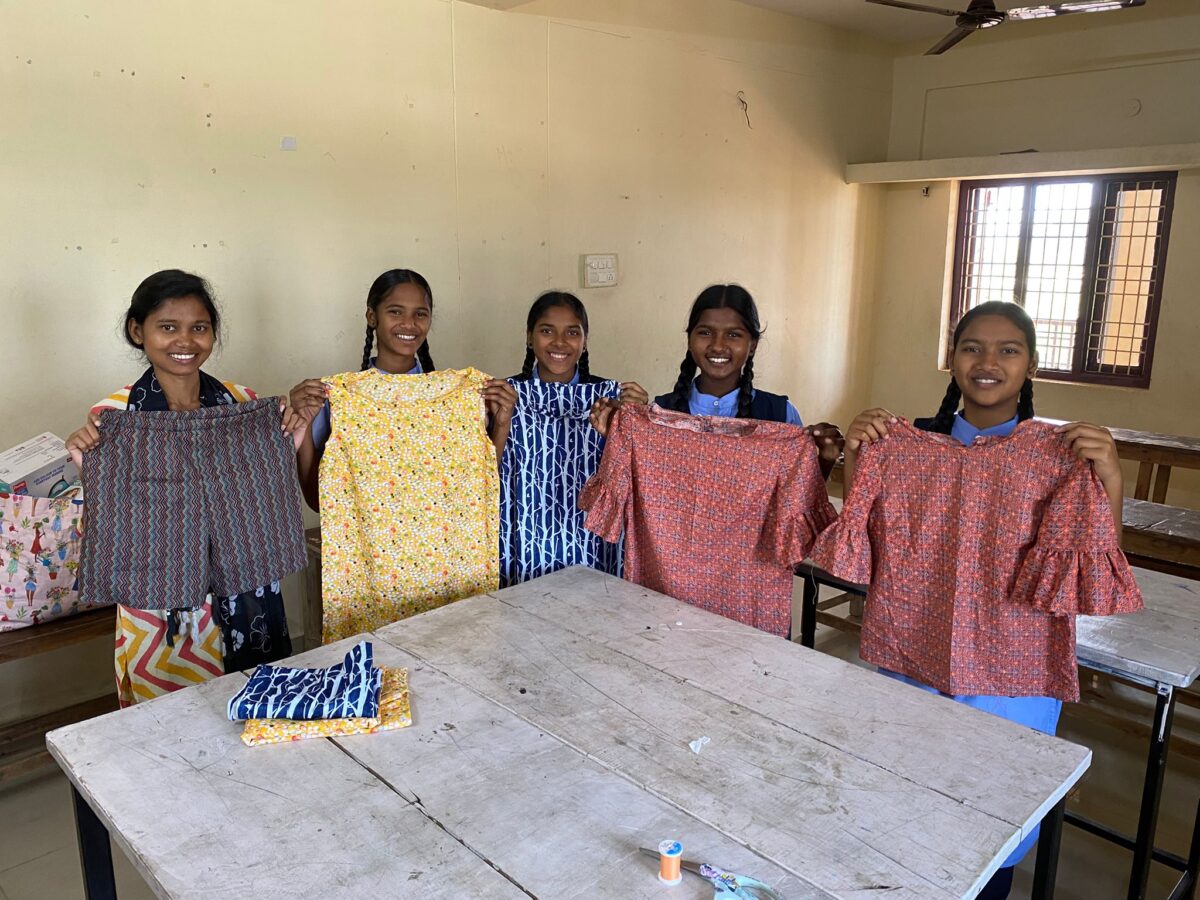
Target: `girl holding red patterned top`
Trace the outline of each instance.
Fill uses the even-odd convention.
[[[987,302],[968,311],[956,325],[952,343],[951,381],[937,415],[913,421],[914,428],[950,436],[966,446],[981,438],[1012,435],[1018,423],[1033,417],[1033,379],[1037,370],[1036,334],[1033,322],[1023,308],[1008,302]],[[1124,483],[1112,435],[1103,427],[1076,422],[1054,429],[1077,458],[1090,462],[1107,495],[1119,537]],[[1050,734],[1055,733],[1063,701],[1047,696],[956,695],[955,700]],[[848,497],[854,480],[855,464],[861,447],[884,438],[899,419],[884,408],[868,409],[855,418],[847,431],[845,445],[845,490]],[[1036,841],[1036,828],[1009,856],[978,897],[988,900],[1003,900],[1011,889],[1014,868]],[[880,667],[880,673],[937,694],[938,690],[907,676]]]
[[[754,387],[754,360],[763,331],[757,306],[750,292],[738,284],[715,284],[704,289],[696,298],[691,307],[686,328],[688,343],[673,390],[655,398],[655,403],[663,408],[695,415],[755,419],[804,426],[799,413],[787,397]],[[822,474],[827,478],[841,453],[843,438],[838,426],[822,421],[808,429],[817,447]],[[605,435],[612,413],[622,401],[600,399],[592,410],[592,426]]]

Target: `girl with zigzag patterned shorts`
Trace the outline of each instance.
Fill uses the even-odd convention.
[[[88,495],[80,589],[105,603],[117,602],[115,665],[119,702],[125,707],[226,673],[289,656],[291,647],[278,580],[304,566],[303,527],[293,473],[294,433],[305,426],[304,419],[288,408],[281,418],[276,400],[258,400],[250,389],[213,378],[201,370],[216,342],[220,317],[203,278],[169,269],[147,277],[135,291],[125,319],[125,340],[144,353],[151,366],[135,384],[115,392],[92,408],[87,424],[68,438],[67,447],[84,475]],[[252,490],[274,485],[279,489],[248,492],[245,476],[252,471]]]

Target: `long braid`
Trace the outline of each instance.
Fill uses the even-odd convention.
[[[524,381],[532,378],[535,361],[535,356],[533,351],[531,345],[527,345],[527,350],[522,367],[520,376]]]
[[[943,434],[951,434],[961,398],[961,391],[952,376],[940,407],[929,428],[931,432]]]
[[[422,373],[430,373],[435,371],[435,366],[431,357],[427,338],[420,346],[417,351],[417,357],[420,362]]]
[[[689,350],[680,365],[680,373],[672,392],[666,397],[666,407],[679,412],[689,412],[689,399],[691,387],[698,368]]]
[[[371,353],[374,343],[375,330],[373,326],[367,325],[361,370],[366,370],[370,367],[371,361]]]
[[[751,353],[744,364],[739,382],[739,390],[737,414],[737,418],[751,418],[751,407],[753,399],[753,353]]]
[[[1033,418],[1035,414],[1033,402],[1033,380],[1027,377],[1020,391],[1017,412],[1018,421],[1023,421]]]
[[[580,384],[586,383],[590,377],[589,358],[589,351],[584,349],[577,364],[577,370]]]

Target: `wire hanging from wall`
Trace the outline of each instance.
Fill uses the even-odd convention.
[[[748,110],[748,102],[745,98],[744,91],[738,91],[736,96],[739,104],[742,109],[745,116],[748,128],[752,129],[753,127],[750,121]]]

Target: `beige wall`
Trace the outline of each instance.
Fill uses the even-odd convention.
[[[1094,17],[1110,24],[1069,31],[1059,25],[1028,39],[966,42],[940,58],[907,57],[896,60],[890,159],[990,154],[1029,147],[1045,150],[1096,149],[1200,140],[1200,10],[1175,4],[1178,15],[1125,21],[1117,13]],[[954,210],[954,188],[940,181],[923,197],[921,183],[893,185],[886,188],[876,294],[872,312],[871,402],[905,415],[931,414],[940,402],[949,376],[938,369],[938,348],[944,322],[944,281],[952,256],[947,227]],[[1200,369],[1194,360],[1200,341],[1200,309],[1194,287],[1200,282],[1200,169],[1179,174],[1151,383],[1149,390],[1086,386],[1038,381],[1034,402],[1040,415],[1179,434],[1200,435]],[[1174,470],[1168,502],[1200,508],[1200,473]],[[1133,99],[1140,99],[1140,114],[1128,116]],[[1127,490],[1131,490],[1134,468],[1127,469]],[[1028,23],[1023,33],[1034,33],[1040,23]]]
[[[580,252],[619,252],[623,284],[583,294],[592,317],[593,370],[663,391],[673,383],[685,347],[682,331],[691,298],[710,281],[739,280],[756,293],[769,329],[758,367],[760,385],[790,394],[805,417],[844,419],[866,394],[867,369],[857,357],[883,190],[845,185],[843,164],[881,158],[886,149],[893,60],[880,44],[727,0],[538,2],[507,13],[447,0],[362,0],[351,5],[314,2],[62,2],[21,1],[0,6],[0,101],[6,133],[0,144],[0,298],[8,333],[0,449],[43,430],[69,434],[95,399],[136,376],[142,365],[118,338],[118,319],[135,284],[155,269],[178,265],[211,279],[226,316],[224,349],[207,369],[265,392],[283,392],[300,378],[356,368],[361,355],[365,288],[385,268],[408,265],[428,275],[436,296],[432,352],[440,367],[473,364],[502,376],[517,370],[523,355],[523,317],[533,296],[550,286],[576,286]],[[0,717],[13,713],[21,698],[0,691]],[[741,90],[749,105],[750,126],[736,100]],[[283,136],[297,138],[297,151],[280,150]]]

